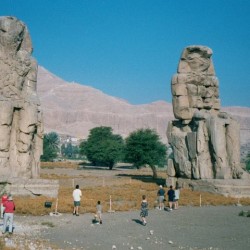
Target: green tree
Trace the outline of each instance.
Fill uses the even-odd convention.
[[[65,150],[65,156],[68,158],[74,158],[73,149],[73,147],[71,143],[67,143]]]
[[[73,145],[72,148],[72,152],[73,158],[78,158],[79,156],[79,146],[75,145]]]
[[[102,127],[97,127],[90,130],[90,135],[89,133],[88,139],[80,144],[80,152],[86,155],[87,159],[94,165],[101,165],[108,166],[110,171],[116,163],[123,159],[124,147],[124,141],[120,135],[116,135],[112,133],[112,128],[108,127],[100,126]]]
[[[61,155],[64,156],[65,156],[66,146],[64,143],[61,145]]]
[[[157,173],[156,166],[163,167],[166,162],[166,146],[161,142],[158,134],[154,130],[148,129],[140,129],[134,132],[133,132],[126,138],[125,142],[125,160],[128,162],[133,163],[135,167],[139,168],[146,165],[149,165],[153,172],[153,179],[157,178]]]
[[[70,143],[62,144],[61,149],[61,153],[63,157],[73,159],[77,158],[79,153],[79,147],[76,145],[72,145],[71,141]]]
[[[246,158],[246,170],[250,172],[250,154],[249,152]]]
[[[50,132],[50,133],[44,135],[43,144],[43,154],[41,157],[41,161],[53,161],[57,156],[58,151],[59,153],[59,146],[60,140],[58,134],[54,132]]]

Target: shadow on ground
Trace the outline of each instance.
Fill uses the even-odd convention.
[[[134,170],[135,168],[134,166],[128,165],[116,166],[111,169],[108,168],[110,167],[104,166],[94,166],[90,164],[92,163],[79,163],[78,166],[79,164],[78,170],[106,170],[115,171],[130,170]]]
[[[139,180],[143,182],[150,183],[157,183],[155,184],[165,186],[166,182],[166,180],[165,179],[160,177],[161,178],[157,178],[155,179],[151,176],[153,175],[141,175],[125,174],[119,174],[115,176],[122,177],[130,177],[132,179]]]
[[[132,219],[132,221],[138,224],[142,225],[142,222],[138,219]]]

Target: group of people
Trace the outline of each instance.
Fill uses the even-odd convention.
[[[167,193],[168,197],[169,206],[169,210],[176,209],[180,208],[179,207],[179,204],[180,190],[178,186],[178,184],[174,190],[172,185],[171,185]],[[162,186],[161,184],[157,193],[159,205],[159,209],[162,210],[164,210],[165,206],[164,204],[165,198],[165,191]]]
[[[173,209],[178,209],[179,205],[178,203],[180,195],[180,190],[178,186],[178,184],[174,190],[172,185],[171,185],[167,193],[168,197],[169,208],[170,212]],[[79,188],[79,184],[78,186],[77,184],[73,192],[74,207],[73,211],[73,215],[79,216],[79,211],[80,201],[82,196],[82,192]],[[148,203],[146,197],[146,195],[142,195],[141,208],[140,214],[141,220],[142,225],[146,226],[147,223],[146,218],[148,215]],[[164,210],[165,208],[165,203],[164,205],[165,197],[165,191],[162,186],[161,184],[157,193],[158,200],[159,206],[159,210]],[[102,206],[100,201],[98,201],[96,207],[96,211],[94,219],[91,221],[96,224],[102,224]]]
[[[173,209],[178,209],[179,205],[178,200],[179,202],[180,194],[180,190],[178,186],[177,185],[175,189],[173,189],[173,186],[171,185],[167,193],[168,197],[169,207],[170,212]],[[146,218],[148,215],[148,203],[146,197],[146,195],[142,195],[141,208],[140,217],[141,215],[141,222],[145,227],[146,223],[147,225]],[[157,194],[158,200],[159,210],[164,210],[165,208],[165,203],[164,205],[165,197],[165,191],[162,186],[161,184],[158,191],[157,190]]]
[[[15,206],[12,196],[10,194],[4,193],[1,199],[1,219],[3,219],[3,226],[2,233],[5,234],[8,228],[9,233],[12,234],[13,230],[13,220],[14,216]],[[175,191],[171,185],[167,193],[168,197],[169,207],[170,210],[174,209],[178,209],[178,202],[180,195],[180,191],[177,185]],[[79,216],[79,210],[82,193],[78,185],[77,184],[73,192],[74,207],[73,211],[73,215]],[[148,215],[148,203],[146,197],[146,195],[142,195],[141,208],[140,214],[142,226],[147,224],[146,218]],[[159,206],[159,210],[164,210],[165,206],[164,204],[165,198],[165,191],[161,184],[157,193]],[[94,218],[93,222],[97,224],[97,223],[102,224],[102,206],[100,201],[97,201],[95,218]]]
[[[1,219],[3,219],[3,223],[2,234],[4,234],[7,232],[7,228],[10,235],[11,234],[13,233],[13,221],[14,217],[15,205],[12,197],[10,193],[8,196],[6,192],[2,195],[1,202]]]

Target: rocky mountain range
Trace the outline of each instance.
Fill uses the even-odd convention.
[[[41,102],[44,115],[44,120],[45,132],[49,132],[54,131],[60,134],[68,135],[82,139],[87,138],[90,129],[100,126],[109,126],[113,128],[113,132],[121,135],[125,137],[131,132],[139,128],[150,128],[155,129],[160,136],[163,142],[167,143],[166,131],[169,120],[174,119],[172,107],[172,104],[164,101],[159,101],[147,104],[137,105],[133,105],[124,100],[108,95],[99,90],[92,87],[76,83],[67,82],[51,73],[43,67],[39,66],[38,75],[37,91]],[[240,122],[241,130],[241,141],[242,151],[250,151],[250,108],[246,107],[224,107],[222,110],[231,114]]]

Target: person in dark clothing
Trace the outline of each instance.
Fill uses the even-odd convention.
[[[175,193],[173,189],[173,187],[171,184],[170,188],[167,193],[168,197],[169,207],[171,211],[173,206],[175,195]]]

